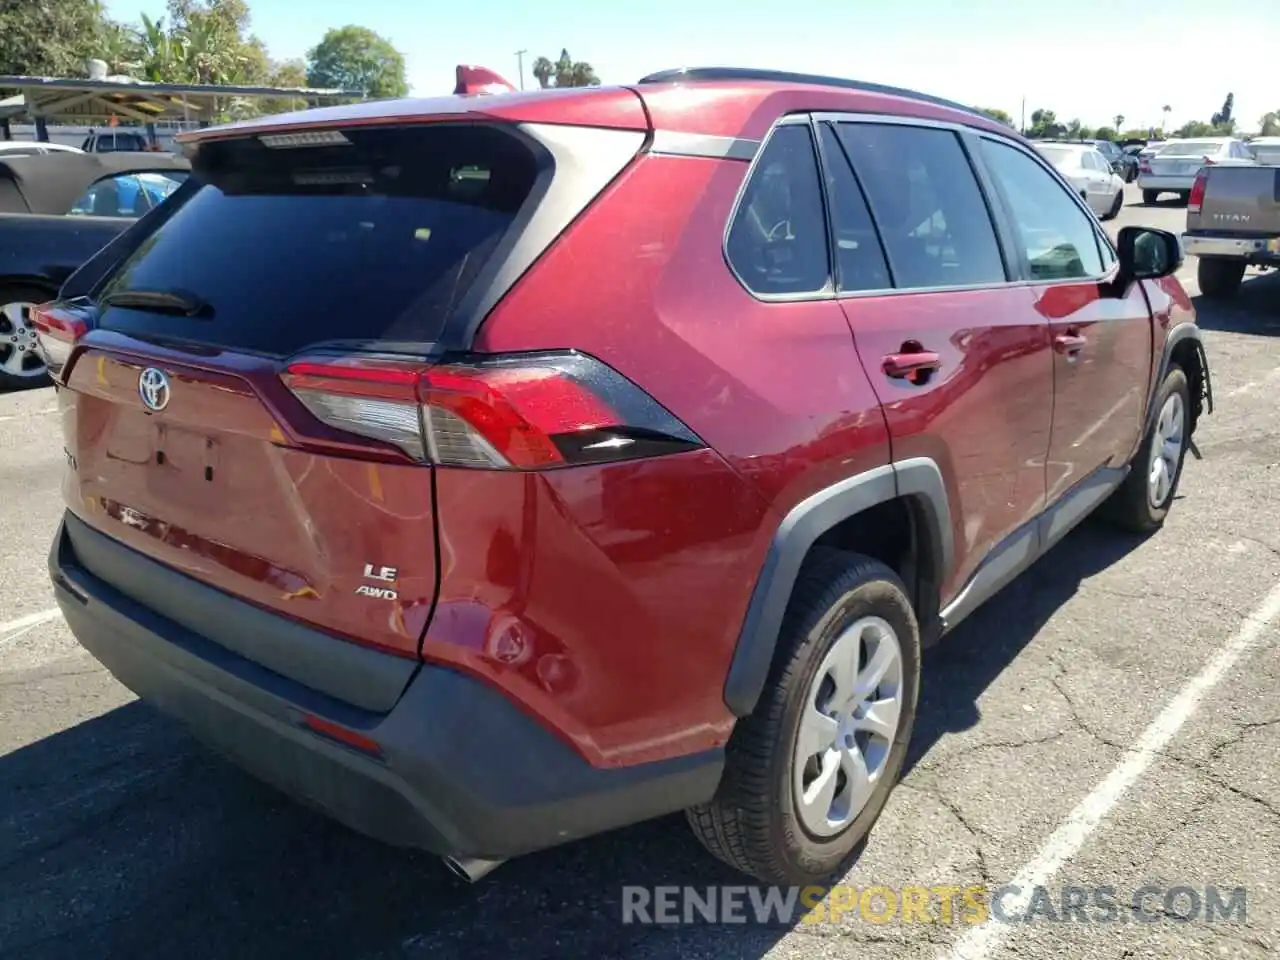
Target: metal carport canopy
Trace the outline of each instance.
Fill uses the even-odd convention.
[[[24,115],[34,118],[40,128],[49,119],[91,122],[116,117],[145,124],[163,120],[195,120],[205,124],[214,119],[216,102],[245,98],[272,98],[302,100],[309,106],[344,98],[364,98],[361,91],[299,87],[276,87],[193,84],[173,84],[121,79],[69,79],[0,75],[0,90],[17,89],[19,94],[0,101],[0,120],[9,120]]]

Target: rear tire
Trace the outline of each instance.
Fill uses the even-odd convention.
[[[1172,365],[1154,398],[1155,416],[1139,449],[1130,464],[1129,474],[1108,500],[1103,511],[1107,519],[1129,532],[1148,533],[1161,528],[1175,497],[1189,445],[1192,407],[1188,378],[1180,366]]]
[[[29,306],[46,302],[54,298],[47,290],[29,285],[0,286],[0,392],[46,386],[51,382],[42,360],[38,364],[31,359],[36,343],[33,330],[29,323]]]
[[[1201,292],[1207,299],[1222,300],[1230,299],[1236,296],[1242,282],[1245,269],[1244,262],[1230,259],[1200,258],[1197,268],[1197,281]]]
[[[1185,206],[1189,204],[1190,192],[1188,191],[1182,191],[1178,193],[1179,203]]]
[[[1144,189],[1142,192],[1143,201],[1144,205],[1153,205],[1157,203],[1161,191]]]
[[[859,555],[826,549],[814,552],[802,570],[788,608],[768,682],[753,713],[739,722],[729,741],[724,776],[714,799],[686,812],[695,835],[715,857],[764,883],[803,885],[822,882],[859,853],[901,772],[912,730],[919,692],[920,638],[915,614],[899,576],[881,562]],[[883,665],[878,682],[870,678]]]

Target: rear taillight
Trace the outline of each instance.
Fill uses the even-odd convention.
[[[77,342],[88,330],[87,322],[75,314],[48,304],[32,308],[31,321],[36,330],[40,352],[51,377],[57,379]]]
[[[571,353],[483,357],[433,365],[351,357],[307,357],[288,364],[283,376],[284,383],[314,417],[330,427],[397,448],[414,461],[451,466],[496,469],[534,469],[631,459],[697,448],[704,444],[691,430],[629,380],[593,357]]]
[[[1188,199],[1187,212],[1197,214],[1201,211],[1206,188],[1207,179],[1209,174],[1206,169],[1201,169],[1196,175]]]
[[[1138,164],[1140,172],[1146,173],[1150,173],[1152,168],[1151,169],[1150,158],[1140,157]]]

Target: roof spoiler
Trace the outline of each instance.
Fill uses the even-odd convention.
[[[492,95],[517,92],[515,87],[495,72],[483,67],[458,64],[456,68],[456,83],[453,95]]]

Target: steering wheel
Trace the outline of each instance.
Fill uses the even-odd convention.
[[[766,232],[766,241],[773,242],[779,238],[777,235],[780,229],[785,229],[782,239],[791,240],[795,239],[790,219],[785,219],[778,222]]]

